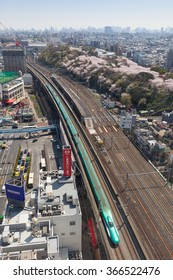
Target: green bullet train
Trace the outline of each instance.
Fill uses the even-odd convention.
[[[120,240],[119,234],[113,219],[109,203],[104,192],[98,177],[95,171],[91,161],[81,140],[75,127],[72,122],[61,101],[54,90],[53,91],[53,87],[48,84],[46,86],[50,94],[58,106],[68,127],[75,144],[87,175],[93,193],[98,207],[100,212],[100,215],[102,219],[108,237],[112,245],[116,246],[119,244]]]

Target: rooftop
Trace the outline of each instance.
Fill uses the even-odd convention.
[[[9,82],[20,77],[20,74],[17,72],[0,72],[0,84],[4,84]]]
[[[63,175],[63,171],[59,170],[57,174],[58,175],[53,176],[54,180],[50,175],[47,176],[46,174],[42,173],[40,183],[40,188],[38,194],[38,207],[42,214],[43,216],[44,209],[44,205],[49,204],[51,207],[52,205],[53,215],[76,215],[81,214],[79,202],[78,197],[77,190],[74,183],[73,177],[64,177]]]
[[[81,259],[83,255],[78,251],[70,250],[66,243],[63,247],[60,243],[59,237],[60,233],[56,231],[56,225],[58,221],[58,231],[61,226],[62,220],[56,220],[57,215],[59,218],[63,214],[63,221],[66,215],[81,215],[80,207],[77,196],[77,191],[72,177],[64,178],[62,170],[56,170],[56,172],[42,173],[39,188],[27,192],[25,196],[25,206],[23,209],[13,204],[7,204],[3,222],[0,226],[0,259],[33,259],[54,259],[58,260],[77,259]],[[36,214],[37,211],[34,205],[37,199],[39,210],[44,209],[44,205],[52,208],[52,214],[47,213],[46,218],[42,210],[42,215]],[[20,186],[20,181],[15,180],[16,185]],[[54,222],[54,228],[51,227],[52,221]],[[57,208],[61,203],[62,209]],[[51,220],[51,216],[55,216]]]

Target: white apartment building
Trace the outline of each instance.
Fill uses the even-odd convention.
[[[82,234],[81,230],[82,224],[82,215],[79,202],[78,196],[73,177],[64,177],[62,169],[58,171],[58,179],[56,176],[52,178],[44,173],[41,175],[40,182],[40,186],[38,192],[38,216],[37,214],[39,220],[45,220],[45,217],[48,217],[51,222],[54,226],[54,234],[59,236],[59,247],[67,247],[69,251],[81,251],[81,246]],[[33,204],[30,206],[34,206]]]
[[[136,120],[136,115],[131,115],[127,113],[125,115],[121,115],[120,117],[119,124],[122,129],[132,130],[131,129],[134,124],[135,126]]]
[[[2,99],[2,103],[5,105],[9,105],[14,103],[15,102],[19,101],[23,98],[24,98],[25,93],[24,90],[24,83],[22,77],[20,77],[18,78],[8,82],[1,85],[1,89],[2,93],[1,92]]]

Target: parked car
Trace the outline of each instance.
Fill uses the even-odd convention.
[[[16,170],[17,171],[21,170],[20,169],[20,165],[21,164],[17,165]]]
[[[56,143],[58,141],[55,139],[50,139],[51,142]]]
[[[21,172],[17,171],[15,173],[15,177],[18,177],[20,173]]]
[[[28,157],[26,157],[26,162],[29,162],[30,158]]]
[[[5,185],[3,185],[1,191],[3,193],[5,193]]]
[[[12,126],[12,129],[17,129],[18,127],[19,126],[16,125]]]
[[[25,160],[26,159],[26,155],[25,154],[22,156],[22,160]]]
[[[29,163],[27,161],[25,164],[25,168],[29,166]]]
[[[24,166],[21,165],[20,168],[21,172],[22,171],[24,170]]]

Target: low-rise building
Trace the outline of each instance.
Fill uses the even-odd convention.
[[[135,134],[137,138],[141,136],[145,136],[149,137],[151,135],[151,131],[149,129],[139,128],[137,129],[135,129],[134,134]]]
[[[24,81],[24,86],[32,86],[33,84],[33,79],[31,74],[29,73],[25,73],[22,77]]]
[[[173,150],[170,150],[169,159],[169,161],[172,165],[173,161]]]
[[[171,112],[163,112],[162,115],[162,121],[164,121],[168,123],[168,124],[173,123],[173,111]]]
[[[111,99],[107,99],[105,100],[104,100],[103,104],[106,108],[111,109],[115,108],[115,101],[109,100]]]
[[[20,101],[25,96],[24,87],[24,83],[22,77],[20,77],[20,74],[16,72],[3,72],[1,73],[0,74],[0,85],[1,83],[0,92],[0,96],[2,100],[2,104],[5,105],[11,105],[16,102]]]
[[[66,171],[61,170],[43,171],[41,168],[40,172],[38,186],[31,190],[24,192],[25,187],[22,182],[22,178],[18,178],[5,184],[6,188],[6,193],[8,201],[2,225],[0,225],[0,259],[18,259],[22,260],[27,259],[34,259],[38,260],[49,259],[57,260],[82,259],[82,215],[75,183],[75,178],[73,174],[67,175],[65,176]],[[65,158],[64,166],[71,164],[68,157]]]
[[[66,177],[63,175],[63,171],[59,170],[57,175],[52,172],[50,177],[45,174],[47,173],[42,173],[40,180],[40,186],[38,190],[38,198],[37,202],[38,212],[38,220],[45,220],[47,217],[51,222],[51,226],[53,224],[54,232],[59,238],[59,247],[67,247],[69,251],[81,251],[81,231],[82,215],[79,202],[77,191],[75,186],[73,177]],[[34,206],[34,202],[33,204],[30,206]]]
[[[29,122],[33,121],[34,117],[34,114],[32,108],[19,108],[16,114],[16,118],[21,122],[27,122],[25,121]]]
[[[130,115],[130,114],[126,112],[125,115],[121,115],[120,118],[119,124],[121,128],[127,130],[131,130],[132,126],[135,126],[136,122],[136,115]]]

